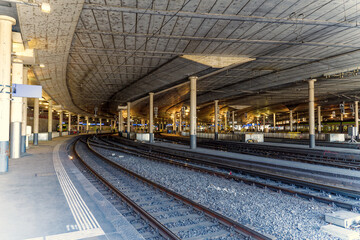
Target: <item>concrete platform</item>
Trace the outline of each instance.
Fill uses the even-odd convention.
[[[73,136],[59,137],[49,142],[40,142],[38,146],[31,146],[23,157],[19,159],[10,159],[9,172],[0,175],[0,239],[8,240],[17,239],[59,239],[63,240],[70,239],[144,239],[126,220],[95,188],[82,174],[69,158],[66,148],[68,142],[72,140]]]

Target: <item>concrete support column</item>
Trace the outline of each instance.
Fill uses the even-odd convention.
[[[359,137],[359,113],[358,115],[359,111],[358,106],[358,101],[355,101],[355,111],[354,109],[355,113],[355,126],[357,130],[356,129],[357,140]]]
[[[118,133],[120,134],[122,131],[122,118],[121,120],[122,116],[122,112],[121,109],[118,113],[119,124],[118,125]]]
[[[63,128],[63,112],[61,109],[59,112],[59,134],[60,138],[62,136]]]
[[[11,104],[11,117],[10,140],[10,157],[13,158],[20,158],[21,148],[21,133],[22,117],[22,113],[23,109],[22,108],[23,102],[22,98],[18,97],[16,97],[12,99]],[[22,61],[18,61],[20,62],[14,62],[12,66],[12,84],[23,84],[23,65]]]
[[[227,129],[227,123],[228,121],[227,116],[227,112],[225,112],[224,117],[224,126],[225,132]]]
[[[48,139],[49,141],[52,140],[52,136],[53,116],[52,110],[53,102],[52,100],[49,100],[48,111]]]
[[[68,114],[68,135],[71,135],[71,116],[72,116],[70,112],[68,112],[69,116]]]
[[[198,77],[194,76],[190,76],[192,77],[189,77],[190,83],[190,147],[191,149],[195,149],[196,147],[196,122],[197,118],[196,105],[196,84]]]
[[[117,126],[116,122],[117,124],[116,119],[114,119],[113,122],[114,123],[113,128],[115,132],[116,130],[116,124]]]
[[[127,102],[127,138],[130,139],[130,116],[131,118],[130,113],[131,103],[129,102]]]
[[[39,100],[40,99],[36,98],[34,100],[34,119],[33,136],[33,145],[38,145],[38,141],[39,125]]]
[[[182,129],[182,113],[180,110],[179,117],[179,132],[181,135]]]
[[[121,109],[119,112],[119,122],[120,132],[123,132],[124,130],[124,123],[123,112]]]
[[[90,117],[86,116],[86,133],[89,133],[89,118]]]
[[[290,110],[290,132],[293,132],[293,110]]]
[[[234,124],[235,120],[235,111],[232,111],[232,129],[235,133],[235,122]]]
[[[16,21],[14,18],[2,15],[0,15],[0,80],[0,85],[2,85],[3,90],[0,94],[0,173],[8,171],[9,153],[10,114],[10,94],[5,92],[10,92],[10,87],[11,67],[11,60],[12,38],[12,25],[15,25]]]
[[[308,81],[309,99],[309,141],[309,146],[310,148],[314,148],[315,146],[315,118],[314,99],[314,83],[316,80],[317,79],[312,79]]]
[[[274,131],[275,133],[276,123],[276,113],[273,113],[273,123]]]
[[[149,127],[150,141],[151,143],[154,142],[154,135],[153,130],[154,118],[153,120],[154,115],[154,111],[153,102],[154,93],[149,93],[149,103],[150,107],[149,111],[150,115],[149,120]]]
[[[318,133],[321,133],[321,106],[318,106],[318,112],[317,110],[318,118]]]
[[[79,135],[80,131],[80,116],[78,113],[77,118],[77,132]]]
[[[266,115],[263,115],[263,132],[265,132],[266,119]]]
[[[101,134],[102,128],[102,118],[99,118],[99,130]]]
[[[214,118],[214,139],[217,140],[218,140],[218,127],[219,129],[218,122],[219,122],[218,119],[218,112],[219,114],[218,104],[219,100],[215,100],[214,103],[214,114],[215,112],[214,116],[215,120]]]
[[[175,111],[172,115],[172,121],[173,119],[172,124],[172,130],[174,134],[176,131],[176,115]]]
[[[22,98],[22,117],[21,136],[21,153],[25,153],[26,152],[27,140],[26,132],[27,124],[27,98]],[[28,82],[27,76],[28,72],[28,68],[24,68],[23,71],[23,84],[27,84]]]

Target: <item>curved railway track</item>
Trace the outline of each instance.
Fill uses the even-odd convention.
[[[340,195],[355,200],[360,200],[360,191],[356,191],[348,189],[315,183],[277,175],[237,168],[237,167],[218,162],[218,163],[211,162],[201,159],[192,158],[188,156],[183,157],[172,153],[170,149],[166,149],[161,152],[159,148],[143,149],[146,147],[131,141],[123,139],[119,142],[115,142],[102,138],[100,142],[96,141],[90,141],[89,144],[106,149],[114,151],[118,151],[146,158],[151,160],[163,162],[181,167],[214,175],[225,178],[243,182],[252,185],[263,188],[267,188],[274,191],[281,192],[309,199],[313,199],[323,203],[335,205],[350,210],[359,209],[359,205],[336,200],[332,198],[327,198],[319,196],[315,194],[304,193],[301,189],[311,189],[317,192],[326,193],[333,195]],[[279,186],[268,184],[242,177],[227,174],[216,169],[225,169],[228,171],[240,172],[249,175],[284,183],[293,186],[300,188],[299,190],[295,190],[292,188],[286,188]],[[209,166],[217,168],[215,169],[209,168]]]
[[[74,146],[74,150],[77,156],[84,165],[105,185],[119,196],[148,222],[152,227],[156,229],[163,238],[168,239],[219,239],[224,240],[229,239],[273,239],[273,238],[262,234],[248,227],[238,223],[191,200],[137,174],[125,168],[93,149],[88,139],[86,142],[78,141]]]
[[[198,141],[198,146],[200,147],[224,151],[251,155],[272,158],[308,163],[313,164],[317,164],[334,167],[343,168],[354,170],[360,170],[360,154],[318,150],[312,149],[304,149],[288,147],[264,145],[258,144],[229,141],[217,141],[206,139],[202,139]],[[160,140],[165,139],[180,144],[189,144],[189,140],[183,137],[167,136],[157,134],[156,138]]]

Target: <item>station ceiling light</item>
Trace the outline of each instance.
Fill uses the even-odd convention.
[[[244,63],[255,60],[255,58],[231,56],[208,55],[183,55],[182,57],[189,60],[203,64],[209,66],[213,68],[221,68],[228,67],[228,66],[236,64],[236,65]]]
[[[50,13],[51,9],[50,4],[48,3],[43,3],[39,4],[41,5],[41,11],[45,13]]]

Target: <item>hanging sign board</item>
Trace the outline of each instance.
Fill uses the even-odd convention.
[[[42,96],[42,86],[38,85],[34,85],[18,84],[14,84],[13,83],[12,88],[13,86],[12,97],[18,97],[35,98],[41,98]]]

